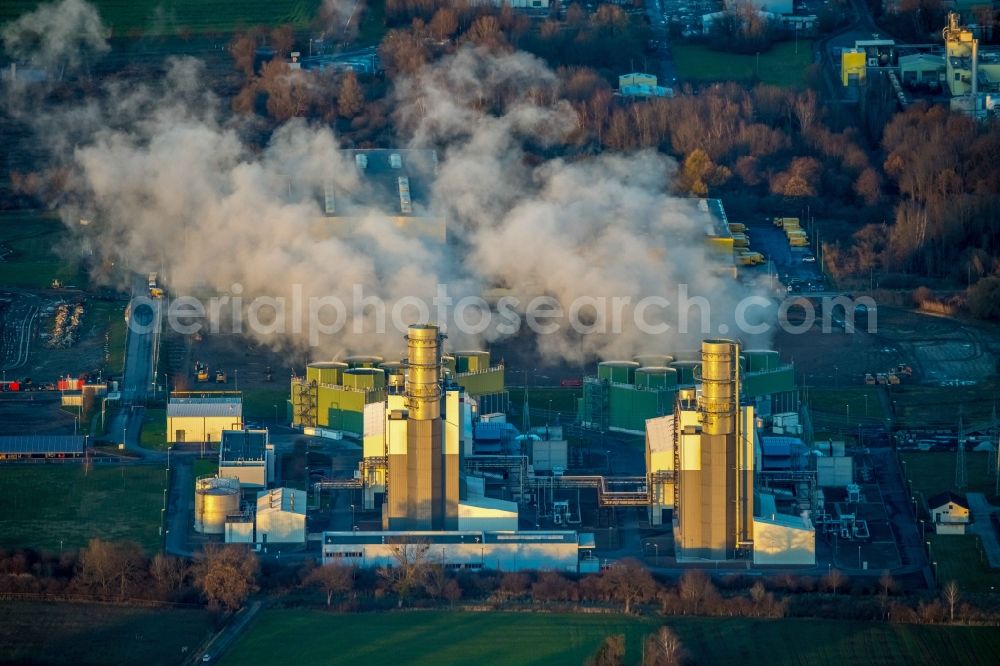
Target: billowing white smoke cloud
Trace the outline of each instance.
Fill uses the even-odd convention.
[[[304,349],[317,359],[354,352],[400,353],[401,326],[419,319],[414,299],[430,304],[440,283],[447,284],[451,299],[480,295],[501,286],[519,314],[536,295],[555,296],[565,313],[554,333],[536,336],[539,349],[549,356],[574,360],[691,347],[702,336],[698,308],[693,308],[691,333],[678,332],[677,287],[686,283],[690,295],[711,295],[712,335],[721,323],[732,331],[737,284],[715,272],[703,239],[704,218],[694,202],[665,194],[676,164],[654,152],[539,161],[522,147],[556,145],[576,128],[577,117],[568,103],[556,101],[557,78],[541,61],[522,53],[497,55],[467,47],[397,85],[397,123],[406,136],[399,143],[438,149],[440,165],[432,186],[433,208],[448,221],[449,248],[403,233],[385,213],[369,208],[358,216],[348,237],[323,232],[320,205],[325,183],[334,182],[341,205],[370,206],[368,188],[330,130],[295,120],[281,127],[262,150],[244,143],[237,124],[202,84],[202,66],[194,59],[174,60],[166,77],[156,85],[114,90],[69,114],[42,114],[36,120],[39,133],[70,158],[75,181],[61,209],[82,250],[93,256],[96,278],[125,284],[127,271],[161,270],[173,297],[226,295],[243,299],[235,309],[248,319],[247,303],[262,296],[261,326],[241,328],[278,349]],[[467,332],[445,320],[453,347],[471,346],[512,334],[509,320],[496,317],[484,331]],[[653,336],[635,326],[632,308],[646,297],[666,298],[672,305],[650,307],[643,316],[650,325],[667,322],[671,330]],[[340,320],[336,330],[310,325],[309,299],[329,299],[346,305],[344,313],[315,300],[323,323]],[[575,304],[584,306],[577,315],[594,330],[583,335],[566,321]],[[372,297],[386,304],[387,321],[381,330]],[[228,329],[232,302],[212,317]],[[270,325],[276,299],[285,299],[280,324]],[[626,301],[622,316],[614,319],[613,298]],[[363,310],[352,312],[360,293],[368,299]],[[440,319],[431,304],[429,319]]]
[[[326,37],[336,40],[355,35],[365,7],[365,0],[323,0],[318,14],[320,22],[324,27]]]
[[[108,33],[96,8],[83,0],[62,0],[56,3],[40,4],[36,10],[23,15],[3,28],[0,38],[8,55],[16,60],[26,60],[37,66],[46,68],[77,67],[85,53],[106,53],[110,48],[107,42]]]

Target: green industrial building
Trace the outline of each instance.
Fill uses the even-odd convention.
[[[386,361],[380,356],[351,356],[342,361],[315,362],[308,365],[304,376],[292,377],[291,385],[292,425],[300,427],[315,427],[339,431],[360,436],[364,436],[366,408],[373,411],[371,418],[382,419],[381,415],[373,414],[379,409],[368,406],[384,404],[387,394],[402,392],[405,383],[406,365],[405,361]],[[442,358],[446,379],[463,387],[468,396],[477,400],[481,413],[505,411],[507,407],[503,365],[491,366],[489,351],[463,351]]]
[[[651,354],[636,356],[634,361],[606,361],[598,364],[596,376],[584,378],[583,394],[578,403],[579,421],[584,427],[602,431],[616,431],[640,434],[644,433],[646,420],[673,413],[678,389],[695,386],[701,380],[701,363],[693,360],[676,360],[690,358],[691,354],[682,352],[674,355]],[[770,350],[749,350],[742,354],[740,360],[740,383],[743,400],[755,402],[757,414],[763,416],[778,411],[793,411],[797,405],[793,365],[781,363],[778,352]]]

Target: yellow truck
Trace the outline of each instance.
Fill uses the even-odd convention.
[[[764,262],[764,258],[762,254],[758,252],[740,250],[735,255],[735,261],[738,266],[752,266],[761,264]]]
[[[733,244],[735,248],[749,248],[749,238],[743,234],[733,234]]]
[[[773,219],[773,223],[776,227],[781,228],[800,228],[799,222],[799,218],[791,218],[775,217]]]
[[[728,226],[731,233],[744,233],[746,230],[746,226],[741,223],[729,223]]]

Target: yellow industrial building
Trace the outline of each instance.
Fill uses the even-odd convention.
[[[867,62],[867,55],[864,49],[858,48],[848,48],[841,51],[841,71],[842,85],[845,87],[853,87],[861,85],[865,81],[868,63]]]
[[[241,430],[243,421],[242,397],[238,394],[211,394],[204,397],[200,394],[176,393],[169,398],[166,411],[166,436],[168,444],[189,443],[220,443],[224,430]]]

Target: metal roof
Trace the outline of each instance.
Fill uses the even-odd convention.
[[[172,398],[167,404],[167,417],[218,417],[227,416],[242,417],[242,398]]]
[[[64,436],[0,436],[0,454],[80,454],[84,453],[85,438],[81,436],[66,435]]]
[[[222,430],[220,457],[222,461],[264,461],[268,434],[266,430]]]
[[[485,440],[501,440],[513,438],[517,432],[516,428],[511,424],[503,422],[484,422],[480,421],[475,424],[474,431],[474,439],[478,441]]]
[[[452,531],[371,531],[369,532],[325,532],[323,539],[324,544],[421,544],[432,545],[498,543],[578,543],[579,535],[573,531],[528,531],[506,532]]]
[[[282,487],[259,492],[257,498],[257,512],[277,510],[305,515],[307,507],[307,497],[305,491],[292,488]]]
[[[366,149],[342,151],[346,162],[354,165],[360,177],[360,186],[357,192],[330,192],[337,200],[337,210],[328,216],[350,216],[375,208],[389,215],[412,217],[434,217],[429,209],[432,184],[438,167],[436,151],[420,149]]]

